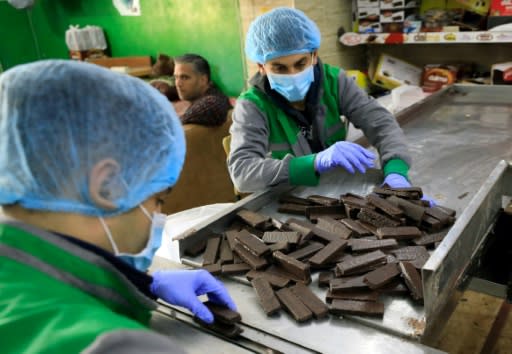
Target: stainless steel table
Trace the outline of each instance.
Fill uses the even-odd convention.
[[[406,299],[386,298],[384,319],[371,319],[355,316],[299,325],[284,314],[276,318],[268,318],[262,314],[251,287],[242,279],[233,278],[226,281],[228,288],[237,300],[244,319],[244,324],[258,334],[270,339],[271,343],[290,343],[308,352],[323,352],[424,353],[437,351],[420,344],[434,325],[442,319],[444,309],[460,283],[468,266],[484,239],[497,206],[486,208],[481,205],[485,198],[476,194],[499,161],[511,159],[512,150],[512,87],[474,86],[456,85],[439,92],[401,112],[397,117],[409,141],[414,162],[410,174],[414,185],[421,186],[425,192],[437,199],[439,203],[456,210],[459,218],[445,239],[422,269],[423,282],[425,293],[425,307],[419,306]],[[279,219],[287,219],[290,215],[277,214],[277,196],[289,190],[299,196],[314,194],[337,196],[346,192],[365,194],[383,179],[377,170],[363,175],[352,176],[342,171],[335,171],[322,176],[321,185],[314,188],[281,186],[249,196],[180,236],[179,246],[181,256],[184,248],[213,232],[221,232],[234,219],[234,215],[240,208],[248,208]],[[488,210],[484,223],[473,222],[477,210]],[[183,257],[181,262],[198,267],[200,260]]]

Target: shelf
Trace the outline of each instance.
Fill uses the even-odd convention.
[[[466,43],[512,43],[512,31],[476,31],[474,32],[419,32],[406,34],[404,33],[362,33],[348,32],[342,35],[339,39],[340,43],[347,46],[352,46],[368,44],[374,44],[378,45],[387,44],[445,44],[449,43],[453,44]]]

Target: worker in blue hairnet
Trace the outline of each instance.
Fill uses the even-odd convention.
[[[257,64],[259,71],[250,81],[250,88],[239,96],[234,108],[230,150],[228,161],[229,172],[236,188],[242,192],[253,192],[285,182],[294,185],[318,185],[320,175],[334,168],[342,168],[351,173],[362,173],[374,166],[376,158],[375,154],[359,145],[345,140],[347,136],[348,122],[361,129],[369,141],[378,151],[385,178],[384,183],[393,188],[411,187],[408,176],[411,160],[403,133],[392,114],[357,86],[340,68],[321,62],[318,53],[321,37],[318,26],[302,12],[293,8],[279,7],[258,17],[251,23],[246,36],[245,51],[248,58]]]
[[[204,270],[157,271],[151,277],[146,272],[161,241],[165,217],[160,211],[163,195],[176,183],[184,161],[185,149],[184,133],[179,119],[165,97],[143,81],[87,63],[59,60],[48,60],[17,66],[0,75],[0,207],[0,327],[2,353],[42,353],[115,352],[121,353],[184,352],[166,337],[148,329],[150,317],[158,298],[175,305],[185,307],[203,321],[211,323],[214,316],[197,297],[206,294],[211,301],[236,311],[235,304],[221,283]]]

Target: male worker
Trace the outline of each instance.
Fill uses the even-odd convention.
[[[219,90],[211,80],[210,66],[204,58],[195,54],[185,54],[185,55],[174,58],[175,63],[174,74],[176,87],[180,100],[185,101],[189,104],[184,112],[178,112],[181,120],[183,124],[192,123],[210,126],[218,126],[223,124],[227,118],[227,112],[232,108],[228,97]]]
[[[205,270],[157,271],[151,276],[146,273],[156,251],[160,246],[165,217],[160,211],[162,198],[177,180],[184,160],[185,146],[182,125],[166,98],[141,80],[87,63],[61,60],[49,60],[18,66],[0,75],[0,214],[0,331],[2,353],[144,353],[183,352],[166,337],[149,330],[148,323],[157,298],[188,309],[202,320],[211,323],[214,316],[196,296],[207,294],[210,300],[235,310],[235,305],[222,284]]]
[[[237,99],[233,115],[233,123],[230,129],[231,143],[228,165],[231,177],[237,189],[242,192],[252,192],[285,182],[295,185],[317,185],[320,174],[339,167],[353,173],[357,172],[364,173],[366,169],[374,166],[375,154],[355,143],[345,141],[348,125],[339,118],[344,115],[355,127],[362,129],[368,140],[378,150],[385,178],[383,182],[393,188],[410,187],[408,172],[411,162],[403,133],[392,114],[363,91],[339,68],[322,63],[318,55],[321,35],[316,25],[301,11],[281,6],[258,17],[251,23],[246,37],[245,52],[250,59],[258,64],[259,71],[250,81],[250,88]]]

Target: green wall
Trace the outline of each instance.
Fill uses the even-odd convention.
[[[200,54],[208,60],[212,67],[212,78],[225,93],[236,97],[244,87],[244,61],[242,57],[240,16],[237,0],[141,0],[141,16],[121,16],[114,7],[111,0],[38,0],[31,10],[17,10],[5,2],[0,2],[0,29],[2,40],[0,44],[0,60],[5,69],[21,63],[29,62],[41,58],[69,58],[65,42],[65,31],[72,25],[97,25],[104,29],[111,56],[151,55],[154,59],[159,52],[174,56],[189,52]]]

